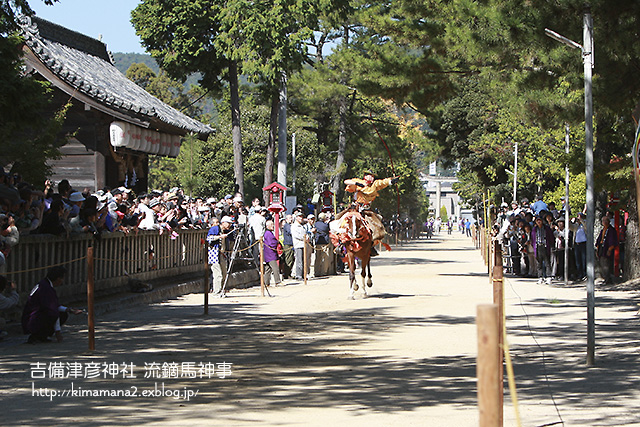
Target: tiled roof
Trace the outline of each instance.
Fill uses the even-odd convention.
[[[114,65],[113,58],[103,42],[34,16],[21,16],[20,23],[26,44],[48,69],[78,91],[90,97],[99,103],[139,119],[162,122],[187,132],[202,134],[209,134],[214,131],[211,127],[189,117],[156,98],[128,79]]]

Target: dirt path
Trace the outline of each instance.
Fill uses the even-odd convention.
[[[474,426],[478,424],[475,383],[476,305],[491,302],[492,291],[478,251],[473,250],[468,239],[455,233],[402,246],[373,260],[374,288],[371,297],[349,301],[346,274],[271,289],[272,298],[259,297],[259,289],[233,290],[229,298],[213,300],[208,317],[203,316],[202,295],[193,294],[159,304],[110,313],[97,320],[96,352],[87,353],[86,330],[81,324],[69,325],[66,342],[62,344],[22,345],[16,339],[0,346],[1,425],[139,425],[392,426]],[[597,367],[586,369],[584,287],[539,286],[531,279],[506,281],[508,324],[523,426],[539,426],[564,421],[566,425],[640,426],[640,376],[638,350],[637,293],[611,292],[597,294]],[[516,425],[513,409],[506,390],[505,425]],[[67,396],[50,397],[51,390]]]

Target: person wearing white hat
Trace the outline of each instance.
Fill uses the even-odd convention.
[[[225,222],[221,224],[215,216],[211,221],[211,225],[206,238],[208,245],[208,257],[207,261],[211,271],[211,282],[209,291],[215,295],[222,297],[223,295],[222,289],[223,269],[226,265],[224,257],[222,255],[223,243],[228,234],[230,228],[231,222],[229,217],[224,217]]]
[[[139,210],[144,216],[141,221],[138,227],[144,230],[155,230],[159,229],[159,224],[157,223],[157,219],[156,210],[159,210],[160,200],[155,198],[149,201],[149,205],[143,202],[149,198],[145,196],[145,197],[141,199],[138,206]]]
[[[303,278],[304,264],[304,248],[306,236],[306,231],[303,224],[304,216],[302,212],[299,211],[295,213],[294,222],[291,226],[291,230],[295,259],[295,279],[300,280]]]
[[[266,209],[259,207],[254,215],[250,216],[248,220],[250,243],[253,247],[252,253],[254,258],[255,264],[259,265],[260,254],[259,245],[253,245],[258,241],[263,238],[266,230]]]

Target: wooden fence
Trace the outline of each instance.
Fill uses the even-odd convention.
[[[97,239],[90,235],[74,235],[68,238],[62,238],[45,235],[22,236],[19,244],[14,247],[7,260],[5,275],[18,286],[18,293],[25,294],[46,275],[47,270],[54,265],[64,265],[68,272],[65,284],[57,289],[58,296],[65,301],[76,301],[86,299],[87,270],[87,250],[91,245],[94,249],[95,263],[95,296],[102,296],[128,290],[129,277],[144,281],[167,276],[189,275],[204,271],[204,262],[201,242],[205,237],[208,230],[181,230],[176,238],[172,239],[169,233],[160,234],[156,231],[140,231],[136,234],[112,233],[105,233]]]

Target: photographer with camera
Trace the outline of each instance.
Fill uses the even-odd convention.
[[[224,297],[222,286],[223,275],[226,274],[226,260],[222,254],[223,248],[226,248],[226,239],[233,232],[231,229],[233,221],[229,216],[224,216],[220,222],[215,216],[211,222],[211,226],[206,238],[208,245],[208,257],[207,261],[211,270],[211,283],[209,291],[218,297]]]

